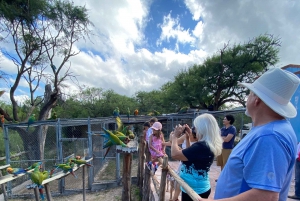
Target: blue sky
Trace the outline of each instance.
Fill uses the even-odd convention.
[[[243,43],[261,34],[269,33],[281,38],[280,59],[276,67],[280,67],[290,64],[300,64],[299,48],[300,44],[300,0],[273,0],[255,1],[245,0],[241,1],[201,0],[154,0],[150,1],[136,0],[109,0],[74,0],[75,5],[85,6],[88,10],[90,19],[95,25],[92,29],[94,33],[91,37],[91,41],[79,41],[75,48],[82,52],[70,60],[71,70],[77,77],[80,84],[87,86],[101,88],[105,90],[111,89],[123,95],[132,96],[138,91],[145,91],[158,90],[165,83],[172,80],[180,70],[188,68],[194,64],[200,64],[209,56],[216,53],[227,43]],[[16,67],[7,58],[2,57],[0,64],[1,70],[13,75],[16,71]],[[27,97],[28,93],[25,80],[21,80],[21,87],[17,92],[17,98]],[[68,80],[66,93],[74,93],[80,89]],[[9,91],[9,87],[13,82],[13,76],[8,83],[0,82],[0,90]],[[7,92],[0,100],[9,100]],[[7,49],[14,48],[8,44],[4,44]],[[38,93],[43,94],[42,86]]]

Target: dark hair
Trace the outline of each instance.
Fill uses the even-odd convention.
[[[149,122],[146,122],[142,125],[145,126],[146,126],[150,128],[151,126]]]
[[[230,121],[231,126],[234,122],[235,120],[235,119],[233,115],[227,115],[225,116],[228,121]]]
[[[155,117],[154,117],[150,119],[150,122],[153,123],[157,122],[159,120]]]
[[[192,130],[192,134],[195,140],[196,139],[197,139],[195,127],[192,127],[191,130]]]

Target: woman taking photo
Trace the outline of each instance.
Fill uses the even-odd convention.
[[[180,176],[200,197],[204,198],[208,198],[210,194],[211,190],[210,182],[208,173],[215,157],[221,154],[222,146],[222,139],[220,135],[220,130],[216,120],[211,114],[202,114],[195,119],[193,123],[195,128],[196,134],[198,141],[189,147],[183,150],[179,149],[177,140],[182,134],[184,130],[190,133],[192,132],[188,125],[181,126],[181,125],[176,126],[174,133],[171,137],[172,137],[171,155],[173,159],[179,160],[183,161],[180,170]],[[181,186],[182,194],[182,201],[187,201],[192,200]]]

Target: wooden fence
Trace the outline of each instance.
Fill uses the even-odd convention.
[[[162,172],[161,177],[159,183],[157,176],[152,173],[148,168],[145,168],[145,161],[150,161],[150,154],[147,143],[144,139],[143,134],[140,138],[139,149],[139,157],[138,176],[137,174],[138,180],[138,184],[140,192],[140,196],[142,197],[142,201],[150,201],[154,199],[151,190],[151,178],[154,185],[155,191],[159,198],[159,201],[164,201],[165,199],[167,176],[168,172],[174,179],[185,191],[194,201],[199,201],[200,197],[190,186],[183,181],[173,169],[169,166],[168,161],[168,156],[164,156],[163,159],[159,157],[159,161],[162,165]]]

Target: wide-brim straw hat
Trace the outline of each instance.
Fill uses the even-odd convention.
[[[275,112],[280,115],[286,118],[294,118],[297,114],[297,110],[290,101],[293,95],[299,86],[300,80],[296,75],[288,71],[278,68],[274,68],[267,71],[254,82],[252,83],[238,83],[241,85],[249,89],[255,94],[268,106]]]

